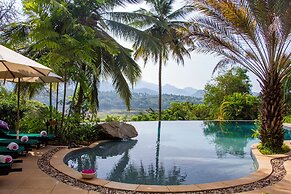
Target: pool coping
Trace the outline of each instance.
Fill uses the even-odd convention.
[[[81,178],[81,174],[73,169],[67,166],[64,162],[65,156],[71,152],[78,150],[83,148],[75,148],[73,149],[63,148],[53,154],[49,161],[51,166],[57,170],[72,178],[76,180],[87,184],[96,186],[101,187],[105,189],[116,191],[116,190],[121,191],[137,193],[169,193],[202,192],[230,188],[252,184],[263,180],[268,178],[272,174],[274,170],[272,164],[272,160],[277,159],[285,159],[290,157],[291,153],[274,155],[264,155],[259,152],[257,148],[257,144],[255,144],[250,147],[253,159],[257,162],[258,166],[258,170],[249,175],[238,179],[229,180],[220,182],[215,182],[202,184],[180,185],[172,186],[174,185],[165,186],[153,185],[131,184],[116,182],[98,178],[96,178],[89,180]],[[96,146],[101,143],[108,142],[107,140],[103,141],[99,141],[92,144],[87,147],[92,148]],[[291,141],[285,141],[286,144],[290,146]]]

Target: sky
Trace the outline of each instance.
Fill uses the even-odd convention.
[[[193,51],[190,58],[185,57],[185,61],[184,65],[178,65],[175,61],[170,59],[167,63],[163,68],[162,75],[162,85],[169,84],[179,88],[191,87],[197,89],[204,89],[205,84],[210,81],[213,77],[212,73],[215,66],[218,62],[220,58],[210,55],[194,53]],[[143,60],[137,61],[140,66],[142,70],[142,80],[153,83],[158,83],[158,65],[149,61],[145,66]],[[150,8],[144,3],[137,5],[132,5],[128,4],[124,7],[120,7],[115,9],[115,11],[128,11],[126,12],[134,11],[142,7],[146,9]],[[255,92],[259,92],[260,90],[259,84],[257,82],[255,76],[250,73],[249,74],[253,88],[251,89]],[[131,43],[123,40],[119,38],[116,39],[123,45],[131,49]],[[174,9],[175,10],[181,7],[185,1],[177,0]],[[20,8],[21,0],[15,0]]]

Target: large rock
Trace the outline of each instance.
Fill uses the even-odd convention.
[[[106,122],[108,123],[97,124],[96,127],[98,130],[98,138],[101,139],[126,139],[136,137],[138,134],[134,126],[131,125],[126,123],[120,122]]]

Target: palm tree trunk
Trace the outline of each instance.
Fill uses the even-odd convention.
[[[262,90],[261,93],[262,97],[261,114],[261,123],[260,136],[263,146],[275,151],[275,150],[280,151],[283,144],[284,138],[283,124],[283,120],[285,113],[285,105],[283,95],[283,88],[281,83],[277,72],[274,70],[270,71],[265,80],[263,80],[261,86]]]
[[[74,106],[75,102],[75,98],[77,91],[78,86],[78,82],[77,82],[75,87],[73,95],[71,105],[70,103],[69,111],[68,115],[71,115],[71,112]]]
[[[61,127],[61,131],[63,128],[64,118],[65,112],[66,98],[67,81],[67,75],[66,75],[67,73],[65,68],[64,84],[64,90],[63,101],[62,114]]]
[[[158,120],[161,121],[162,107],[162,55],[160,52],[159,61],[159,79],[158,77],[159,81],[159,95],[158,99],[159,97],[158,102]]]
[[[76,112],[79,116],[81,113],[81,107],[83,102],[84,92],[82,85],[80,83],[79,92],[78,90],[78,95],[76,107],[76,111],[75,114]]]

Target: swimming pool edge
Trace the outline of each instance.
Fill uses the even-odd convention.
[[[256,183],[263,182],[262,185],[266,184],[264,180],[266,180],[274,173],[274,169],[272,165],[272,160],[279,160],[290,157],[291,153],[287,154],[273,155],[270,156],[261,154],[257,148],[257,144],[253,144],[250,149],[254,159],[258,162],[258,170],[249,175],[238,179],[229,180],[225,181],[200,184],[185,185],[169,186],[147,185],[131,184],[122,183],[96,178],[90,180],[82,179],[80,173],[69,167],[64,163],[65,157],[70,153],[83,148],[69,149],[65,148],[61,149],[52,155],[49,162],[52,167],[70,177],[79,181],[90,185],[94,185],[100,187],[110,190],[114,190],[137,193],[190,193],[210,191],[221,190],[225,189],[229,190],[236,189],[240,187],[249,187],[251,191],[255,189],[251,186]],[[91,148],[96,146],[100,143],[104,143],[106,141],[100,141],[94,143],[89,146]],[[285,141],[290,146],[291,141]]]

